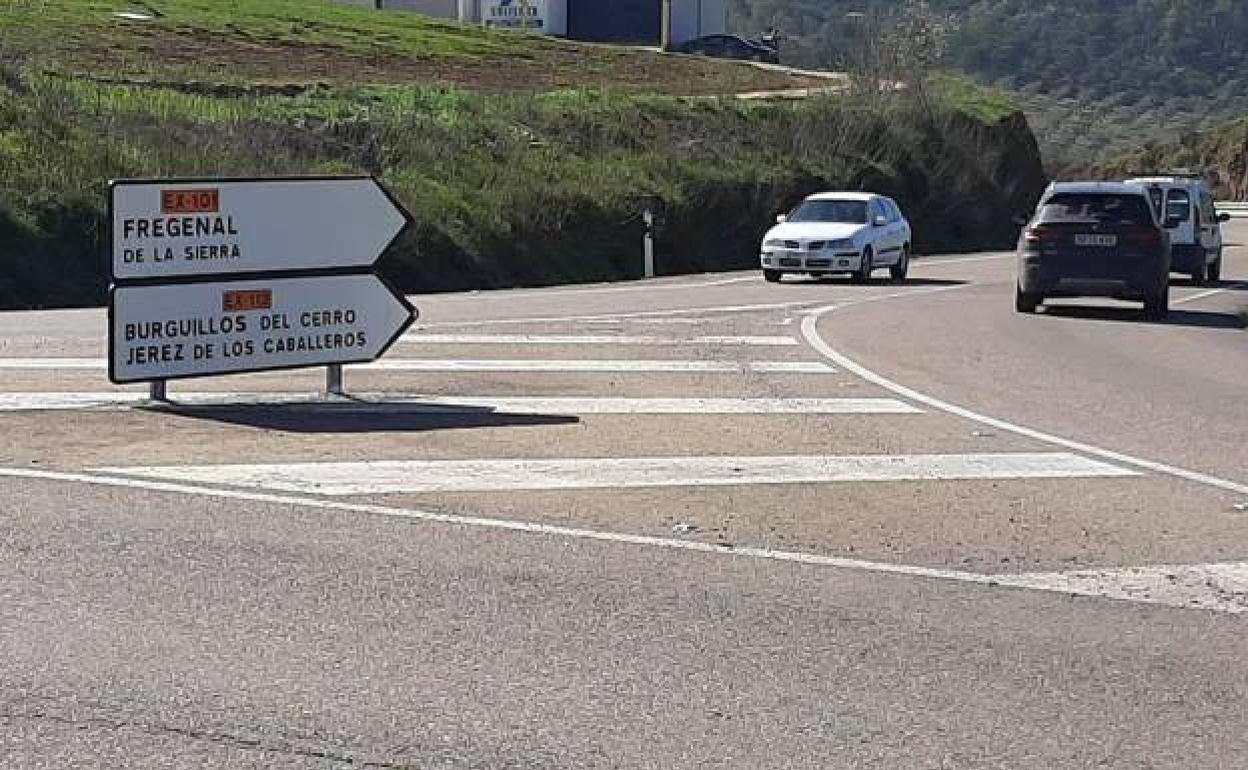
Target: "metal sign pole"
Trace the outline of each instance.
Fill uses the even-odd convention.
[[[341,364],[331,364],[326,369],[326,396],[341,396],[345,395],[343,375],[343,368]]]
[[[155,380],[150,383],[149,396],[150,400],[158,402],[168,402],[167,391],[167,381],[163,380]]]

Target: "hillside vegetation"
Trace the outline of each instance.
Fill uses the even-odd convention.
[[[499,90],[493,84],[465,78],[456,82],[358,69],[370,54],[349,42],[375,33],[384,18],[393,50],[437,49],[423,65],[465,72],[512,49],[564,51],[572,44],[454,27],[398,14],[278,0],[236,0],[217,18],[206,0],[150,3],[164,13],[156,23],[120,26],[107,18],[121,3],[47,0],[42,16],[0,5],[5,31],[20,21],[23,32],[5,36],[0,83],[0,307],[96,304],[105,296],[106,179],[129,177],[369,173],[377,175],[413,214],[417,223],[382,266],[407,291],[495,287],[635,277],[641,271],[642,201],[653,200],[659,209],[658,263],[664,274],[754,265],[758,238],[773,216],[806,193],[831,187],[871,187],[896,196],[912,213],[920,250],[988,247],[1011,241],[1009,216],[1028,207],[1043,183],[1035,142],[1014,105],[966,86],[948,87],[943,101],[920,108],[900,95],[774,103],[714,95],[672,96],[683,81],[668,78],[649,88],[631,75],[651,55],[584,46],[585,62],[604,56],[592,88],[547,88],[547,80],[579,77],[575,70],[546,72],[523,88]],[[203,29],[213,29],[211,63],[199,67],[150,54],[172,36],[200,41]],[[666,56],[663,66],[704,68],[709,83],[754,77],[747,66]],[[128,61],[117,51],[149,51]]]
[[[1176,142],[1150,145],[1106,163],[1101,167],[1101,173],[1109,178],[1137,174],[1141,170],[1168,169],[1181,168],[1204,171],[1210,180],[1218,197],[1227,200],[1248,200],[1248,118],[1209,131],[1187,134]]]
[[[955,27],[947,48],[946,65],[990,84],[1017,91],[1055,166],[1084,165],[1119,154],[1149,140],[1175,140],[1184,132],[1211,128],[1248,113],[1248,4],[1240,0],[1116,0],[1107,3],[1077,0],[929,0],[933,11],[953,17]],[[887,29],[902,0],[733,0],[734,24],[751,35],[774,23],[790,38],[783,53],[791,62],[816,66],[851,65],[863,36]],[[846,16],[847,12],[869,9],[866,20]]]

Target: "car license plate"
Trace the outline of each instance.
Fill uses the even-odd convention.
[[[1086,234],[1076,234],[1074,238],[1075,245],[1080,246],[1088,246],[1111,247],[1118,245],[1118,239],[1116,235]]]

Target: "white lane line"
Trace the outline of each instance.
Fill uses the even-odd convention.
[[[1248,562],[1186,565],[1172,565],[1084,570],[1076,572],[1035,573],[1000,576],[999,583],[1005,586],[1149,603],[1238,614],[1248,611]]]
[[[111,468],[98,468],[94,472],[172,481],[269,489],[279,491],[333,496],[534,490],[603,489],[915,481],[1097,478],[1138,477],[1138,473],[1067,453],[993,454],[717,457],[388,461]]]
[[[834,371],[827,364],[817,361],[730,361],[574,359],[562,360],[518,359],[384,359],[368,364],[348,366],[349,370],[362,371],[477,372],[553,372],[576,373],[747,373],[824,374]],[[104,359],[64,358],[0,359],[0,370],[104,370],[108,366]]]
[[[1183,297],[1182,300],[1174,300],[1170,305],[1183,305],[1184,302],[1197,302],[1203,300],[1208,297],[1212,297],[1215,295],[1220,295],[1225,291],[1224,288],[1212,288],[1208,291],[1199,293],[1190,297]]]
[[[796,338],[783,336],[738,336],[712,335],[682,338],[647,335],[621,335],[497,334],[431,334],[413,331],[402,338],[403,343],[433,345],[583,345],[660,346],[735,346],[758,347],[793,347],[801,344]]]
[[[811,312],[803,318],[801,329],[804,337],[810,346],[842,369],[910,401],[1003,431],[1012,433],[1081,453],[1241,494],[1248,495],[1248,485],[1238,482],[1110,450],[1036,430],[982,414],[941,400],[895,382],[865,367],[831,347],[818,332],[818,322],[823,316],[841,309],[836,305],[828,305]]]
[[[620,282],[626,285],[591,286],[583,287],[570,286],[548,289],[499,289],[499,293],[507,292],[510,299],[523,299],[532,297],[610,294],[645,291],[646,292],[716,287],[751,282],[761,282],[761,274],[742,275],[708,280],[693,281],[641,279]],[[472,292],[473,296],[489,296],[494,292],[488,291]]]
[[[481,517],[444,514],[406,508],[160,482],[72,473],[0,468],[0,478],[33,480],[145,491],[229,501],[275,505],[311,510],[379,516],[404,521],[429,523],[622,545],[651,547],[674,551],[752,559],[991,587],[1004,587],[1100,598],[1107,598],[1103,587],[1078,580],[1061,581],[1049,575],[1002,576],[901,564],[895,564],[757,547],[725,546],[691,540],[681,540]],[[1191,609],[1195,604],[1169,594],[1120,593],[1109,598]],[[1230,613],[1243,611],[1243,601],[1230,601],[1220,594],[1206,609]],[[1208,569],[1217,570],[1224,565],[1206,565]]]
[[[584,373],[744,373],[828,374],[834,370],[823,362],[801,361],[748,361],[744,362],[726,361],[573,359],[564,360],[494,359],[468,360],[403,359],[384,360],[349,368],[357,370],[382,371],[469,372],[561,372]]]
[[[807,300],[775,303],[768,303],[744,305],[712,306],[664,310],[582,315],[542,316],[500,319],[424,323],[421,328],[467,328],[488,326],[521,325],[548,323],[619,320],[674,318],[693,316],[771,311],[813,307],[821,303],[817,300]]]
[[[407,413],[428,412],[432,414],[491,411],[513,414],[635,415],[680,414],[762,415],[779,414],[898,415],[923,414],[920,410],[897,399],[883,398],[642,398],[548,397],[428,397],[375,393],[352,394],[349,400],[328,400],[317,394],[249,392],[172,393],[172,403],[174,407],[311,405],[341,412],[390,410]],[[151,403],[146,393],[136,392],[92,393],[66,392],[62,393],[0,393],[0,411],[123,410]]]
[[[49,358],[0,358],[0,369],[15,370],[107,370],[107,359],[97,358]]]
[[[986,255],[951,258],[922,258],[916,259],[911,262],[911,268],[957,264],[982,262],[987,261],[994,261],[1013,258],[1015,254],[1011,253],[987,254]]]

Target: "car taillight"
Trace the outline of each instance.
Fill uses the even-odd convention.
[[[1028,243],[1038,244],[1044,242],[1053,242],[1059,240],[1060,236],[1057,232],[1036,227],[1032,227],[1025,230],[1024,237]]]

